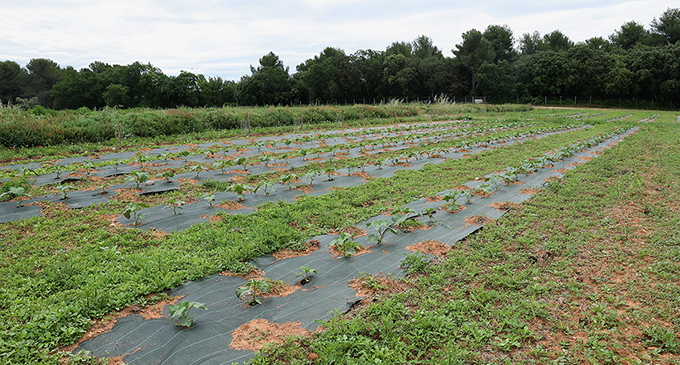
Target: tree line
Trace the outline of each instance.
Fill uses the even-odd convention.
[[[542,35],[538,31],[516,38],[508,25],[490,25],[483,31],[472,29],[462,34],[462,42],[456,45],[449,58],[424,34],[409,42],[394,42],[383,51],[363,50],[350,54],[339,48],[327,47],[318,55],[298,65],[293,73],[273,51],[259,59],[258,65],[250,67],[250,74],[234,81],[182,71],[176,76],[169,76],[150,64],[112,65],[96,61],[78,71],[70,66],[63,68],[50,59],[31,59],[23,69],[14,61],[0,62],[0,101],[27,107],[37,105],[54,109],[102,108],[106,106],[163,108],[238,105],[263,105],[372,103],[394,99],[409,101],[430,100],[442,95],[457,101],[483,95],[489,103],[526,102],[541,103],[559,98],[606,103],[639,103],[643,107],[680,105],[680,9],[670,8],[650,23],[649,29],[634,21],[626,22],[607,38],[595,37],[576,44],[559,30]]]

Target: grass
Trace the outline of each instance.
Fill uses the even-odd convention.
[[[313,352],[320,363],[514,363],[540,364],[621,363],[676,364],[680,362],[680,297],[678,293],[680,242],[678,235],[680,187],[680,154],[676,142],[680,136],[676,124],[659,123],[644,127],[639,133],[585,165],[568,173],[566,177],[471,238],[457,244],[447,256],[430,265],[422,274],[414,274],[405,279],[411,287],[401,292],[378,295],[377,301],[347,315],[338,315],[311,338],[292,338],[286,345],[268,347],[254,360],[255,364],[284,363],[309,364]],[[624,186],[620,194],[608,194],[608,187],[617,184]]]
[[[640,204],[645,217],[656,224],[652,244],[631,255],[630,266],[640,259],[655,258],[644,270],[652,278],[663,277],[667,306],[657,309],[668,321],[650,322],[639,339],[660,351],[675,348],[677,340],[668,333],[678,328],[667,325],[677,310],[672,283],[678,279],[677,253],[651,248],[677,241],[677,211],[672,204],[677,201],[678,186],[668,182],[677,181],[677,148],[671,143],[677,136],[668,124],[649,125],[632,139],[638,143],[608,151],[528,204],[453,250],[445,261],[409,278],[412,290],[390,295],[348,318],[338,317],[326,326],[330,330],[313,338],[291,341],[288,348],[268,350],[270,354],[255,361],[268,363],[280,358],[283,352],[300,355],[300,362],[311,352],[327,354],[329,361],[347,362],[380,359],[386,362],[451,360],[465,362],[503,361],[552,359],[546,333],[576,331],[566,317],[553,315],[554,295],[586,296],[583,283],[573,281],[574,265],[586,246],[635,237],[640,233],[616,215],[607,218],[612,229],[604,229],[600,210],[626,201],[628,194],[638,200],[655,191],[662,192]],[[127,201],[117,201],[77,210],[66,210],[62,204],[47,203],[44,216],[3,224],[1,234],[5,245],[0,246],[0,362],[57,363],[56,347],[74,342],[90,325],[90,321],[181,283],[220,271],[247,272],[252,268],[244,261],[284,248],[303,249],[307,238],[357,224],[366,218],[536,156],[620,127],[625,122],[599,123],[590,128],[541,138],[398,174],[319,197],[305,197],[294,203],[266,203],[249,215],[222,215],[223,221],[195,226],[180,233],[159,236],[151,232],[111,225],[112,217],[120,214]],[[616,304],[624,298],[578,304],[601,328],[621,327]],[[157,205],[188,196],[201,196],[210,190],[186,183],[177,192],[140,201]],[[596,284],[613,286],[607,275],[616,275],[624,265],[619,262],[605,270],[584,277]],[[652,177],[644,168],[626,167],[636,161],[658,164]],[[617,251],[608,248],[591,248],[594,262]],[[611,185],[624,187],[614,196],[608,193]],[[652,142],[657,144],[641,153],[642,147]],[[591,185],[605,174],[607,181]],[[550,116],[545,112],[538,112],[533,117]],[[527,118],[522,113],[507,118]],[[628,256],[616,252],[615,258]]]

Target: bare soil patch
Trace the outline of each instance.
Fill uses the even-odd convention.
[[[491,218],[485,216],[479,215],[475,216],[465,217],[466,225],[483,225],[487,223],[493,222],[495,221]]]
[[[441,242],[434,240],[427,240],[425,241],[419,242],[412,245],[406,247],[406,249],[415,252],[421,252],[427,254],[431,254],[439,256],[445,254],[452,249],[451,247]]]
[[[506,210],[521,209],[521,205],[511,202],[508,201],[504,202],[497,202],[490,205],[490,207],[495,208],[493,209]]]
[[[241,326],[232,332],[233,339],[229,346],[231,349],[256,351],[262,349],[266,343],[276,343],[283,344],[288,336],[310,336],[311,332],[303,328],[300,322],[279,324],[275,323],[271,323],[265,319],[255,319]]]
[[[315,239],[308,242],[305,250],[301,251],[296,251],[289,249],[284,249],[273,253],[273,256],[278,260],[295,257],[308,255],[318,250],[320,245],[319,241]]]
[[[330,246],[328,250],[329,253],[334,257],[338,259],[343,258],[344,258],[344,254],[335,248],[335,246]],[[353,257],[361,255],[367,253],[372,252],[371,248],[375,246],[369,246],[367,247],[362,247],[357,250],[356,251],[350,258]]]
[[[247,207],[236,201],[226,201],[226,202],[218,204],[216,206],[223,209],[228,210],[247,209]]]

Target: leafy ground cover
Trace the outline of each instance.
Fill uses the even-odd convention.
[[[676,143],[680,135],[676,123],[669,118],[644,127],[635,135],[549,186],[533,198],[472,237],[453,246],[447,254],[432,260],[426,268],[403,279],[409,288],[390,291],[404,286],[377,286],[371,303],[346,315],[337,316],[311,337],[293,337],[283,346],[272,346],[263,350],[253,363],[442,363],[534,363],[538,364],[633,363],[676,364],[680,362],[680,298],[678,290],[680,248],[678,200],[680,196],[680,152]]]
[[[295,202],[273,202],[264,204],[249,215],[220,215],[222,219],[173,234],[139,230],[112,223],[129,201],[122,200],[75,210],[67,209],[60,203],[45,203],[44,216],[3,224],[1,233],[3,241],[0,268],[0,360],[10,363],[35,362],[55,363],[60,356],[54,349],[74,342],[91,325],[91,321],[132,303],[149,301],[148,294],[159,293],[184,281],[201,278],[208,274],[227,270],[237,273],[247,273],[252,269],[247,260],[285,248],[305,250],[307,237],[350,227],[362,220],[396,208],[415,199],[427,196],[570,144],[612,131],[637,119],[608,121],[593,118],[593,127],[557,134],[479,153],[462,159],[427,165],[418,170],[405,170],[391,177],[371,180],[360,186],[343,189],[323,196],[304,196]],[[134,198],[142,203],[159,205],[189,196],[195,199],[213,191],[205,186],[183,183],[178,191],[160,196]],[[543,112],[522,116],[526,119],[556,119],[562,126],[572,123],[575,117]],[[529,337],[510,343],[511,355],[525,347]],[[429,358],[433,353],[428,345],[422,348],[423,354],[408,359]],[[482,336],[479,348],[493,346],[493,340]],[[471,265],[481,268],[489,259],[482,255],[479,262],[469,261]],[[482,322],[474,324],[479,328],[494,321],[477,314]],[[477,283],[475,287],[483,297],[491,294]],[[514,123],[520,114],[506,116],[505,123]],[[612,193],[623,195],[626,185],[615,188]],[[432,303],[446,299],[450,297],[432,295]],[[496,304],[504,301],[491,296],[486,302]],[[504,339],[501,329],[489,336]],[[431,273],[413,277],[418,280],[433,277]],[[465,255],[482,250],[473,247],[465,250]],[[83,183],[80,189],[92,188],[92,183]],[[518,306],[535,310],[533,303]],[[514,268],[501,270],[501,274],[514,272]],[[447,285],[432,283],[440,291]],[[471,351],[478,348],[462,346],[462,350]],[[527,283],[524,279],[514,279],[510,282]],[[459,270],[465,279],[470,273]],[[279,355],[258,360],[270,361]],[[401,355],[387,346],[394,356]],[[492,133],[478,138],[490,138]]]

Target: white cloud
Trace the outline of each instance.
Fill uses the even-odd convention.
[[[538,30],[542,35],[558,29],[577,42],[596,36],[608,37],[625,22],[632,20],[647,25],[667,8],[677,6],[669,0],[588,0],[514,1],[488,0],[455,3],[443,0],[428,0],[407,3],[382,0],[301,0],[285,2],[267,0],[243,1],[208,0],[199,3],[187,0],[59,1],[0,1],[0,57],[17,62],[23,66],[31,58],[49,58],[63,66],[85,67],[93,61],[122,64],[129,64],[137,61],[153,64],[167,74],[176,74],[182,70],[235,80],[249,73],[249,65],[256,65],[261,55],[274,51],[291,69],[330,46],[343,49],[349,54],[361,49],[383,50],[394,41],[410,41],[421,35],[427,35],[448,57],[461,39],[461,34],[473,28],[481,30],[492,24],[507,24],[517,37]]]

